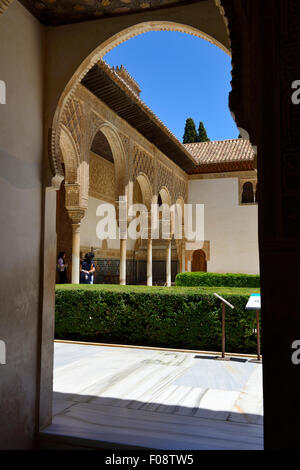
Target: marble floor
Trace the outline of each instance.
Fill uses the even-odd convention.
[[[214,449],[263,449],[263,439],[262,364],[251,363],[245,358],[236,358],[230,361],[218,361],[208,355],[198,355],[194,353],[98,346],[55,342],[53,424],[44,430],[47,435],[66,436],[105,443],[112,443],[116,446],[139,446],[143,448],[176,450]]]

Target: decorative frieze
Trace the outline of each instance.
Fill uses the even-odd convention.
[[[78,154],[81,155],[82,138],[83,124],[83,112],[82,107],[79,101],[73,98],[68,103],[64,110],[61,123],[68,129],[72,136],[74,140]]]
[[[145,152],[142,148],[135,144],[134,143],[133,166],[132,170],[133,172],[132,176],[133,180],[141,173],[146,174],[153,188],[155,183],[154,170],[154,158],[149,153]]]
[[[160,190],[164,187],[168,189],[171,195],[172,200],[174,199],[173,194],[174,196],[174,187],[173,189],[174,184],[173,173],[171,169],[160,161],[158,161],[157,164],[157,192],[159,193]]]
[[[95,154],[91,152],[90,156],[89,189],[89,195],[98,199],[115,203],[115,181],[114,164]]]

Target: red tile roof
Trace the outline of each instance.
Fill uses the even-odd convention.
[[[233,140],[215,141],[184,144],[185,147],[195,160],[195,167],[188,173],[203,173],[223,171],[228,171],[251,170],[255,168],[255,160],[256,156],[250,141],[243,139],[231,139]]]

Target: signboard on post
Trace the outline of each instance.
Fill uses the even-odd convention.
[[[261,298],[260,294],[251,294],[251,295],[246,306],[246,309],[251,309],[260,310],[261,308]]]
[[[256,310],[256,317],[257,345],[257,360],[252,360],[249,362],[256,362],[260,363],[261,362],[260,343],[260,331],[259,316],[259,312],[261,309],[261,298],[260,294],[252,294],[249,299],[245,308],[251,310]]]

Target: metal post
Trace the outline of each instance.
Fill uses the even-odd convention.
[[[260,332],[259,315],[259,311],[257,308],[256,312],[256,316],[257,330],[257,358],[259,362],[261,360],[260,345]]]
[[[232,359],[229,357],[225,357],[225,333],[226,335],[225,327],[225,323],[226,305],[227,305],[232,309],[234,309],[234,306],[227,301],[216,293],[214,293],[215,296],[221,300],[222,308],[222,356],[220,357],[215,358],[219,360],[224,360],[228,361]]]
[[[224,360],[225,356],[225,305],[222,301],[222,357]]]

